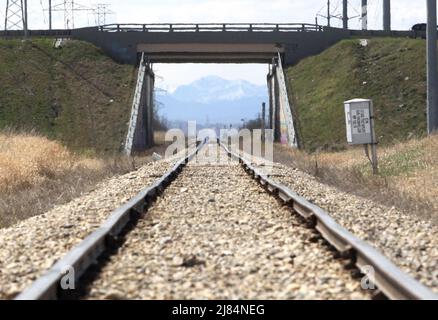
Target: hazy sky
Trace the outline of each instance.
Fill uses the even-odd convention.
[[[317,12],[325,15],[327,0],[183,0],[75,0],[75,3],[90,7],[99,3],[107,3],[115,14],[107,16],[107,23],[151,23],[164,22],[168,23],[185,22],[195,23],[210,22],[285,22],[314,23]],[[262,65],[156,65],[155,69],[163,81],[159,80],[158,85],[172,90],[179,85],[187,83],[209,74],[215,74],[228,79],[245,79],[257,84],[265,83],[267,67]],[[392,29],[409,29],[413,24],[426,21],[426,0],[392,0]],[[29,27],[35,29],[48,27],[48,13],[42,9],[47,8],[48,0],[28,0],[29,6]],[[369,6],[369,29],[380,29],[382,24],[382,0],[368,0]],[[93,13],[85,11],[78,11],[75,16],[75,27],[87,26],[96,24],[96,19]],[[357,16],[360,10],[360,0],[350,0],[349,16]],[[63,12],[54,12],[54,28],[64,28]],[[332,0],[332,15],[341,14],[342,0]],[[4,12],[6,5],[6,0],[0,0],[0,21],[4,21]],[[351,28],[360,28],[360,21],[356,18],[350,21]],[[334,19],[334,26],[340,26],[342,21]],[[55,4],[62,4],[64,0],[51,0]],[[327,23],[323,18],[319,18],[319,24]]]

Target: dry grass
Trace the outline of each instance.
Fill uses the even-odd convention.
[[[41,184],[48,180],[52,180],[64,175],[69,171],[73,171],[79,167],[88,168],[90,165],[92,170],[102,170],[102,162],[90,159],[80,159],[72,154],[64,147],[56,142],[50,141],[45,138],[24,134],[0,134],[0,192],[7,193]]]
[[[3,131],[0,135],[0,228],[9,226],[23,219],[46,212],[56,205],[65,203],[92,189],[97,183],[108,177],[129,172],[150,161],[149,155],[153,152],[161,153],[164,146],[155,147],[145,154],[132,158],[117,156],[101,158],[75,154],[59,143],[31,133],[18,133]]]
[[[400,208],[437,221],[438,217],[438,136],[421,139],[415,139],[387,147],[379,148],[378,152],[380,172],[378,176],[372,176],[371,167],[362,148],[351,148],[342,152],[326,152],[309,154],[301,151],[293,150],[285,146],[277,145],[275,149],[274,161],[294,166],[316,177],[323,182],[337,187],[345,191],[371,198],[383,204]]]

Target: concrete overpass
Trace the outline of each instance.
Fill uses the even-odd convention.
[[[90,42],[101,48],[116,61],[133,64],[138,63],[140,54],[144,52],[152,63],[164,62],[169,63],[269,63],[279,52],[282,56],[282,60],[285,65],[291,65],[308,56],[317,54],[343,39],[354,37],[389,36],[406,37],[414,37],[415,33],[411,31],[363,31],[333,28],[317,25],[292,23],[288,24],[254,23],[240,24],[117,24],[68,30],[29,30],[29,36],[66,37]],[[23,36],[23,31],[0,31],[0,37],[14,37]]]

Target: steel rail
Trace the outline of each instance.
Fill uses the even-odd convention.
[[[143,190],[127,203],[115,210],[101,226],[82,241],[51,267],[48,272],[43,275],[36,280],[27,288],[14,299],[17,300],[53,300],[59,298],[61,290],[60,285],[61,279],[65,275],[67,268],[73,268],[74,272],[75,281],[78,281],[88,268],[94,264],[99,256],[103,254],[117,238],[129,222],[134,220],[140,215],[146,212],[147,208],[162,191],[172,182],[191,159],[196,156],[201,149],[208,141],[206,139],[198,145],[194,151],[188,153],[184,158],[180,160],[166,173],[152,185]]]
[[[223,143],[218,140],[218,144],[224,149],[229,157],[237,160],[249,174],[270,192],[275,195],[319,232],[323,238],[339,252],[342,257],[347,258],[361,271],[366,271],[368,266],[372,266],[375,271],[373,282],[384,295],[392,299],[438,300],[438,295],[402,271],[375,249],[349,232],[338,224],[323,210],[297,194],[285,186],[274,181],[261,172],[242,156],[229,150]],[[78,281],[88,268],[96,262],[97,258],[105,252],[118,236],[129,222],[147,211],[147,208],[154,200],[177,176],[186,165],[206,144],[207,139],[185,157],[176,163],[174,167],[149,187],[145,189],[127,203],[112,213],[102,226],[91,234],[71,250],[48,271],[14,299],[19,300],[39,300],[58,299],[61,291],[60,282],[68,267],[72,267],[75,273],[75,280]]]
[[[341,256],[347,258],[362,272],[366,272],[369,266],[373,267],[375,272],[373,282],[382,293],[390,299],[397,300],[438,300],[438,295],[406,273],[401,270],[382,254],[373,247],[357,237],[338,224],[327,212],[310,202],[285,186],[272,180],[266,175],[261,172],[242,156],[229,150],[222,142],[218,140],[218,144],[225,150],[229,157],[238,160],[248,173],[271,193],[276,195],[282,202],[288,205],[291,209],[302,217],[311,226],[318,231],[323,238],[339,252]]]

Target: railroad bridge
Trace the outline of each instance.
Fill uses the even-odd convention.
[[[290,23],[286,24],[254,23],[222,24],[208,23],[210,24],[116,24],[68,30],[29,30],[29,36],[44,36],[60,38],[71,38],[90,42],[99,47],[116,61],[123,63],[138,64],[139,69],[128,133],[124,148],[128,154],[137,151],[142,151],[153,143],[151,123],[153,104],[154,74],[152,70],[152,63],[265,63],[270,65],[270,71],[267,78],[269,97],[269,116],[268,127],[274,130],[274,140],[300,148],[300,142],[294,115],[294,108],[289,97],[283,68],[296,63],[306,57],[317,54],[343,39],[354,37],[388,36],[407,37],[415,37],[414,31],[362,31],[327,27],[318,25]],[[23,36],[23,31],[1,31],[0,37],[12,37]]]
[[[90,42],[101,48],[114,59],[120,62],[137,64],[140,53],[147,52],[151,63],[164,62],[174,63],[199,62],[206,63],[211,62],[218,63],[269,63],[274,55],[280,51],[284,65],[290,65],[296,63],[302,58],[319,53],[341,40],[352,37],[391,36],[404,37],[415,36],[415,31],[387,31],[353,30],[327,27],[319,25],[296,23],[277,24],[273,23],[237,23],[225,24],[212,23],[208,24],[114,24],[97,27],[90,27],[67,30],[29,30],[29,36],[39,37],[44,36],[62,38],[71,38]],[[0,37],[5,38],[23,36],[23,31],[19,30],[0,31]]]
[[[117,24],[103,26],[96,28],[87,28],[74,31],[74,36],[94,43],[102,48],[110,55],[117,60],[134,64],[137,60],[137,52],[145,52],[152,63],[160,62],[221,63],[269,63],[279,51],[284,57],[284,63],[291,64],[297,62],[300,58],[320,52],[346,36],[345,30],[337,29],[333,32],[328,32],[327,28],[320,26],[305,24]]]

